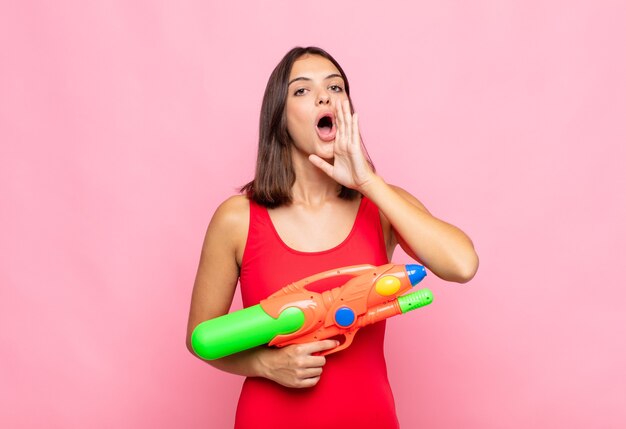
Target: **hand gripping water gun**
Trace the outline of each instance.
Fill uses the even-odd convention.
[[[347,348],[360,328],[399,314],[430,304],[433,299],[432,292],[426,288],[401,296],[427,276],[423,266],[415,264],[404,265],[388,264],[377,267],[370,265],[357,265],[319,273],[286,286],[256,305],[200,323],[194,330],[191,338],[192,348],[199,357],[208,360],[215,359],[265,344],[278,347],[327,339],[344,337],[344,341],[335,348],[323,351],[319,355],[327,355]],[[315,282],[337,276],[353,277],[341,286],[319,293],[307,290],[307,286]]]

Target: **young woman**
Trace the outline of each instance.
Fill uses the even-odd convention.
[[[228,313],[239,280],[244,306],[254,305],[285,285],[316,273],[346,266],[362,264],[382,265],[388,263],[397,245],[439,277],[452,282],[468,282],[478,268],[478,259],[471,241],[461,230],[431,215],[421,202],[402,188],[388,184],[375,172],[360,139],[358,117],[352,110],[348,80],[340,65],[327,53],[319,48],[293,48],[281,61],[270,76],[262,104],[257,166],[254,180],[242,188],[243,195],[233,196],[220,205],[208,226],[192,296],[187,336],[189,350],[191,333],[198,323]],[[383,349],[385,323],[381,322],[360,330],[351,346],[341,352],[324,357],[316,353],[335,347],[337,341],[327,340],[281,348],[261,347],[209,362],[216,368],[245,377],[237,410],[235,428],[262,428],[398,428],[398,422],[387,375]],[[339,286],[343,281],[336,279],[318,287],[325,289]]]

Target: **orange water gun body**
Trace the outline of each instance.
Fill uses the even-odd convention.
[[[198,355],[206,359],[213,359],[264,344],[280,347],[332,338],[340,340],[338,347],[320,352],[323,356],[348,348],[360,328],[396,315],[430,304],[433,298],[431,291],[426,289],[403,295],[427,275],[423,266],[415,264],[404,265],[388,264],[378,267],[371,265],[358,265],[328,271],[311,276],[286,286],[254,306],[204,322],[197,326],[192,335],[192,346]],[[314,282],[338,276],[347,276],[352,278],[341,286],[320,293],[306,289]]]

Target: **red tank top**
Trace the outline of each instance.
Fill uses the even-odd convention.
[[[244,381],[236,413],[235,429],[285,429],[289,428],[308,429],[361,428],[394,429],[399,427],[393,398],[388,379],[383,349],[385,321],[359,330],[351,346],[344,350],[328,356],[320,380],[315,387],[301,389],[287,388],[265,378],[248,378]],[[247,307],[256,304],[285,285],[320,272],[351,265],[365,264],[382,265],[388,262],[378,208],[366,198],[362,198],[352,230],[343,242],[331,249],[318,252],[303,252],[292,249],[282,241],[272,223],[266,208],[250,201],[250,225],[240,273],[240,282],[243,305]],[[333,278],[323,285],[315,285],[318,291],[342,285],[347,279]]]

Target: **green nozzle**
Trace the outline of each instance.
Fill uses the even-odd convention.
[[[409,311],[425,306],[433,302],[433,296],[432,292],[428,289],[422,289],[417,291],[401,296],[397,299],[403,314]]]

